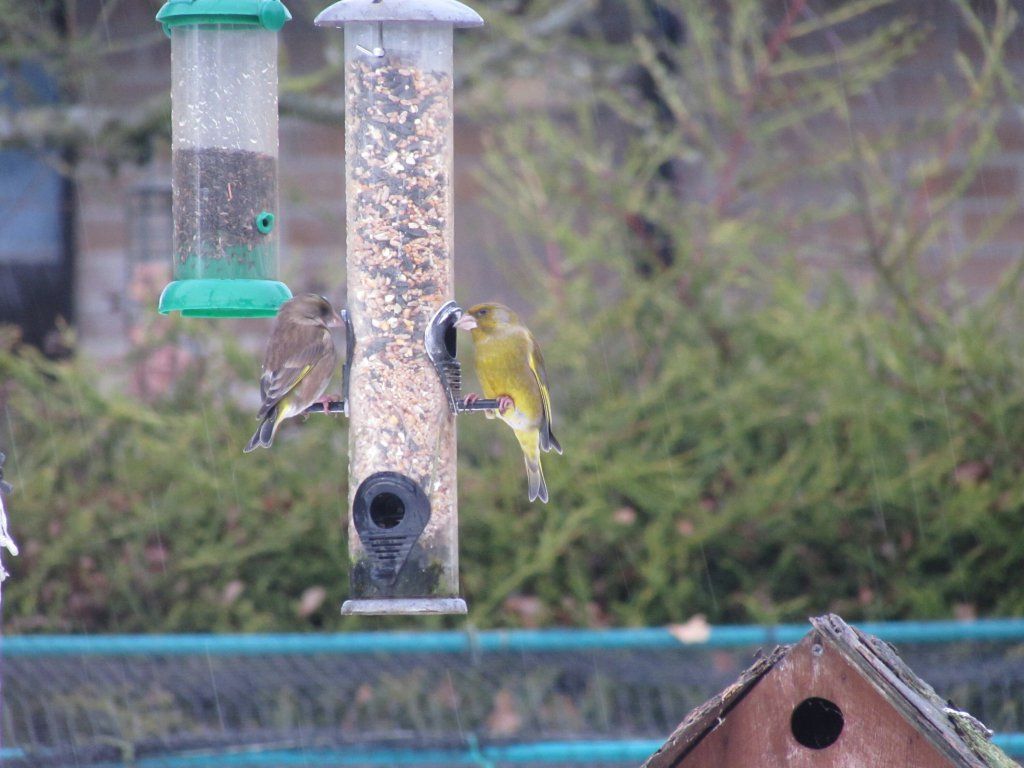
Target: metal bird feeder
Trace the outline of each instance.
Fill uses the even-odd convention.
[[[349,482],[351,597],[341,608],[345,614],[466,613],[458,588],[455,410],[427,348],[448,347],[453,357],[455,311],[441,312],[453,298],[453,53],[453,28],[482,25],[478,13],[454,0],[340,0],[323,11],[314,21],[318,26],[345,27],[347,257],[348,311],[356,342],[349,377]]]
[[[292,297],[288,288],[278,280],[278,117],[277,32],[291,16],[280,0],[168,0],[156,16],[172,40],[173,279],[160,296],[159,311],[197,317],[262,317],[275,315],[280,304]]]

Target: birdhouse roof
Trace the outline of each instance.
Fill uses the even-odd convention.
[[[991,731],[968,713],[952,708],[902,661],[892,646],[849,625],[836,614],[809,619],[813,628],[801,642],[792,646],[779,646],[767,654],[759,654],[755,661],[734,683],[688,714],[662,747],[644,763],[643,768],[686,768],[687,758],[705,738],[726,724],[729,717],[770,673],[798,676],[791,658],[804,653],[841,659],[845,667],[855,669],[878,698],[902,716],[903,720],[953,766],[960,768],[1020,768],[990,741]]]

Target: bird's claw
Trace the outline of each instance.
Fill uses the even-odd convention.
[[[497,400],[497,413],[504,415],[506,411],[516,408],[514,401],[509,395],[501,395]],[[468,393],[463,400],[465,406],[471,406],[482,398],[478,393]],[[487,409],[484,414],[489,418],[494,418],[495,409]]]
[[[313,405],[319,405],[322,407],[325,414],[330,413],[330,406],[335,403],[343,402],[343,398],[339,395],[335,394],[328,394],[330,395],[325,395],[314,401]]]

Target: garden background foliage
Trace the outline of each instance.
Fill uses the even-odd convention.
[[[944,112],[877,136],[858,127],[857,110],[876,108],[871,90],[929,34],[897,13],[884,25],[857,27],[857,18],[885,3],[859,0],[816,14],[798,0],[773,13],[753,0],[735,0],[723,14],[696,0],[663,0],[681,28],[644,33],[650,3],[637,3],[636,33],[605,40],[579,30],[534,53],[556,73],[548,82],[557,111],[515,112],[496,95],[501,81],[476,83],[475,117],[489,127],[485,188],[508,228],[509,281],[530,287],[532,325],[545,350],[563,456],[544,457],[552,503],[529,505],[518,448],[504,425],[469,416],[460,418],[460,505],[463,590],[476,626],[662,624],[704,614],[711,623],[796,621],[830,609],[851,620],[1019,614],[1024,608],[1024,539],[1019,534],[1024,503],[1024,355],[1021,274],[1013,269],[985,296],[968,295],[957,282],[972,247],[950,255],[949,210],[999,143],[993,128],[1005,103],[1021,99],[1001,57],[1020,19],[1004,0],[982,21],[967,2],[953,1],[981,56],[964,58]],[[241,455],[254,422],[237,395],[255,387],[257,362],[233,345],[225,324],[179,320],[159,325],[151,346],[182,337],[206,352],[166,399],[142,403],[122,394],[84,360],[51,362],[9,336],[0,346],[0,444],[7,450],[12,532],[23,547],[4,590],[4,631],[157,632],[393,627],[399,620],[341,620],[337,605],[347,595],[345,421],[319,415],[286,430],[272,451]],[[910,166],[891,162],[910,143],[933,148]],[[995,229],[1020,201],[990,222]]]

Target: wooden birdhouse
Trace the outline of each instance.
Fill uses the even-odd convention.
[[[797,645],[780,647],[760,658],[732,685],[688,715],[658,752],[646,761],[643,768],[879,768],[1014,768],[1018,765],[988,740],[992,733],[969,714],[952,708],[902,662],[890,645],[847,625],[840,617],[831,614],[810,620],[813,628]]]

